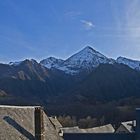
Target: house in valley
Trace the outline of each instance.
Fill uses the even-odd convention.
[[[135,131],[136,124],[136,120],[131,121],[123,122],[122,122],[116,131],[116,133],[134,133]]]
[[[57,132],[55,128],[44,111],[40,106],[5,106],[1,105],[0,108],[0,139],[3,140],[60,140],[62,139]]]

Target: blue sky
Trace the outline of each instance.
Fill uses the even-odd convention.
[[[4,62],[17,61],[22,60],[26,58],[31,58],[39,60],[52,56],[64,59],[81,49],[86,45],[90,45],[96,49],[109,57],[115,58],[119,56],[123,56],[135,59],[140,59],[140,0],[0,0],[0,62]]]

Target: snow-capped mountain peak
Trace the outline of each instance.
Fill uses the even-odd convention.
[[[77,53],[73,55],[65,61],[70,61],[71,59],[72,62],[77,61],[82,63],[84,61],[89,61],[87,62],[92,61],[93,61],[95,57],[96,58],[99,57],[97,58],[107,59],[107,57],[106,57],[102,54],[92,48],[88,46],[86,47]]]
[[[79,52],[77,53],[82,54],[87,54],[85,55],[91,54],[98,55],[100,57],[105,57],[105,56],[91,47],[89,46],[87,46]]]
[[[50,69],[50,68],[54,67],[58,67],[58,65],[59,65],[65,60],[54,58],[56,57],[50,57],[48,58],[41,61],[40,60],[40,64],[41,64]]]
[[[136,60],[129,59],[124,57],[118,57],[116,61],[116,62],[120,64],[124,64],[128,66],[133,69],[140,70],[140,61]]]
[[[73,55],[69,58],[63,62],[63,64],[60,68],[61,70],[65,70],[68,73],[73,72],[71,73],[76,73],[80,71],[85,70],[89,71],[98,66],[99,64],[104,63],[113,63],[113,60],[108,58],[99,52],[95,50],[89,46],[86,47],[77,53]]]
[[[48,68],[54,68],[64,71],[66,73],[71,74],[75,74],[80,72],[81,71],[85,70],[89,71],[96,67],[101,63],[112,63],[110,64],[114,63],[114,60],[108,58],[99,52],[93,49],[92,47],[88,46],[86,47],[77,53],[73,55],[67,59],[65,60],[61,60],[54,58],[48,58],[40,62],[40,63]]]

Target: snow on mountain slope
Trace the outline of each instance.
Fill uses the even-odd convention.
[[[81,68],[87,68],[96,67],[101,63],[113,63],[112,59],[107,58],[107,57],[102,54],[98,52],[92,48],[88,46],[84,48],[84,49],[77,53],[71,56],[71,57],[64,61],[63,66],[71,67],[72,69],[72,67]]]
[[[116,61],[117,63],[124,64],[128,66],[133,69],[140,70],[140,61],[130,59],[123,57],[118,57]]]
[[[23,62],[21,61],[17,62],[10,62],[9,65],[17,66],[21,64],[19,63]]]
[[[54,57],[50,57],[48,58],[41,61],[40,60],[40,64],[41,64],[46,67],[50,69],[50,68],[54,67],[58,67],[64,60],[55,58]]]
[[[28,61],[32,62],[33,64],[36,63],[37,63],[37,61],[33,59],[26,59],[22,61],[10,62],[9,65],[14,66],[18,66],[23,63],[23,62]]]
[[[50,57],[41,61],[40,60],[40,65],[41,63],[42,67],[45,67],[49,69],[50,69],[54,68],[62,71],[68,74],[75,75],[73,74],[77,74],[83,71],[85,71],[89,72],[93,70],[95,68],[99,66],[99,64],[112,64],[116,63],[128,65],[129,67],[133,69],[140,70],[140,61],[134,60],[129,59],[124,57],[119,57],[115,60],[112,59],[105,56],[99,52],[88,46],[86,47],[77,53],[73,55],[67,59],[65,60],[59,59],[52,57]],[[20,61],[18,62],[10,62],[9,65],[15,66],[19,66],[23,62],[25,61]],[[33,65],[37,63],[35,60],[32,59],[28,61],[31,61]]]
[[[40,63],[48,68],[54,68],[64,71],[66,73],[70,74],[74,74],[78,73],[83,70],[91,70],[96,67],[100,64],[103,63],[107,63],[112,64],[116,61],[115,60],[107,58],[107,57],[102,54],[98,52],[92,48],[88,46],[86,47],[82,50],[68,58],[69,59],[64,60],[60,60],[55,58],[50,58],[52,59],[49,58],[40,62]]]

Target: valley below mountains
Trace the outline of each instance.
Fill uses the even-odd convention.
[[[58,115],[66,115],[75,116],[79,118],[90,116],[97,118],[105,118],[104,123],[112,122],[113,123],[129,119],[134,119],[134,107],[140,107],[140,61],[128,59],[129,58],[119,57],[115,60],[107,57],[92,48],[88,46],[83,49],[65,60],[58,59],[53,57],[50,57],[39,62],[33,59],[29,60],[25,60],[18,62],[11,62],[8,64],[0,64],[0,104],[29,105],[43,105],[46,109],[49,114]],[[119,117],[114,117],[117,115]]]

